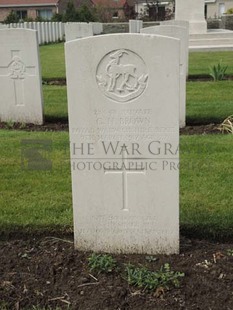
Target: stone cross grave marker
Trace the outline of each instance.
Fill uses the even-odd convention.
[[[102,251],[116,253],[177,253],[179,249],[179,159],[178,149],[179,139],[179,67],[180,41],[173,38],[142,34],[116,34],[82,39],[65,43],[67,77],[72,179],[75,243],[75,248],[82,250]]]
[[[39,65],[38,46],[36,32],[35,30],[23,29],[0,29],[0,85],[1,89],[0,108],[0,117],[1,121],[9,121],[29,123],[42,124],[43,122],[43,110],[42,93],[40,71]]]
[[[162,26],[157,26],[149,27],[142,29],[141,28],[141,33],[154,34],[172,37],[179,39],[181,43],[180,50],[180,67],[181,65],[180,72],[180,109],[179,107],[180,113],[180,128],[181,128],[185,127],[186,121],[186,84],[187,60],[189,40],[189,36],[188,29],[186,28],[174,25],[160,25]]]
[[[204,16],[204,12],[205,0],[176,0],[175,15],[175,20],[180,20],[188,21],[189,23],[189,33],[192,34],[197,34],[206,33],[207,31],[207,23]]]

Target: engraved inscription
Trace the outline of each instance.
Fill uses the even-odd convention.
[[[11,62],[6,66],[4,67],[0,67],[0,76],[9,77],[12,79],[14,92],[15,101],[15,105],[18,106],[24,106],[25,102],[24,89],[24,81],[27,75],[28,76],[34,76],[35,74],[35,67],[33,66],[26,66],[22,60],[21,59],[19,50],[12,50],[11,52],[12,58]]]
[[[148,74],[146,66],[143,60],[140,56],[133,52],[129,50],[123,49],[119,49],[111,52],[103,57],[99,64],[97,68],[96,77],[97,83],[102,92],[108,97],[118,102],[123,103],[127,102],[136,98],[141,95],[144,91],[147,85],[148,81]]]
[[[128,184],[127,175],[131,173],[140,173],[145,174],[145,170],[143,168],[139,169],[127,169],[126,166],[126,160],[125,149],[126,148],[122,147],[122,160],[123,166],[122,164],[122,169],[105,169],[105,174],[113,173],[114,174],[121,174],[122,176],[122,210],[125,211],[129,211],[128,204]]]

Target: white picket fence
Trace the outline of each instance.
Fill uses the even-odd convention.
[[[7,25],[8,28],[21,28],[32,29],[37,30],[39,44],[51,43],[55,42],[62,41],[65,39],[65,23],[59,22],[26,22],[22,23],[12,23]],[[94,35],[102,34],[103,30],[103,24],[101,23],[91,23],[93,28],[93,31]]]

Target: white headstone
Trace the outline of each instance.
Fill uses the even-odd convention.
[[[141,28],[143,28],[143,21],[141,20],[129,20],[129,33],[140,33]]]
[[[185,127],[186,121],[186,71],[188,52],[189,40],[189,36],[188,29],[186,28],[173,25],[160,25],[162,26],[157,26],[149,27],[141,29],[141,33],[160,35],[171,37],[179,39],[181,43],[180,50],[180,101],[179,112],[180,110],[179,120],[180,128],[181,128]]]
[[[66,42],[80,38],[88,37],[93,36],[93,26],[92,24],[84,23],[66,23],[65,26],[65,34]]]
[[[50,22],[48,22],[48,41],[49,43],[53,42],[52,33],[52,23]]]
[[[0,29],[0,94],[0,121],[9,121],[29,123],[39,124],[43,124],[43,112],[42,95],[40,71],[38,53],[38,44],[35,30],[23,29]]]
[[[168,37],[134,34],[118,34],[93,37],[69,42],[65,44],[69,116],[69,127],[71,151],[72,183],[74,218],[75,248],[83,250],[130,253],[177,253],[179,249],[179,180],[177,147],[179,142],[179,70],[180,40]]]
[[[0,29],[3,29],[8,28],[7,25],[3,24],[0,23]]]
[[[49,28],[48,24],[50,24],[48,22],[44,22],[44,31],[45,39],[45,43],[49,43]]]
[[[40,24],[41,34],[41,44],[44,44],[46,42],[45,31],[45,22],[41,22]]]
[[[93,33],[94,35],[98,35],[102,33],[103,31],[103,24],[98,22],[92,22],[90,23],[93,27]]]
[[[205,0],[176,0],[175,15],[175,19],[177,20],[181,20],[188,21],[189,23],[189,30],[190,34],[195,34],[206,33],[207,31],[207,23],[204,16],[204,12]]]
[[[52,38],[52,42],[56,42],[55,28],[55,23],[53,22],[51,22],[51,26],[52,30],[51,28]]]
[[[188,21],[180,20],[168,20],[166,21],[160,22],[160,25],[173,25],[182,27],[186,28],[188,33],[189,33],[189,23]],[[186,66],[186,75],[188,78],[189,64],[189,49],[187,49],[187,53],[186,58],[187,61]]]
[[[59,40],[63,41],[62,40],[64,39],[63,35],[64,33],[63,28],[64,30],[64,24],[61,22],[59,22],[58,26]]]

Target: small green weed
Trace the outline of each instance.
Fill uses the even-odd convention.
[[[25,122],[23,122],[19,124],[19,129],[25,129],[27,126]]]
[[[14,125],[14,121],[10,120],[6,122],[6,128],[9,129],[13,129]]]
[[[148,262],[152,263],[150,262],[154,262],[158,260],[159,259],[153,256],[146,256],[145,258]]]
[[[180,285],[179,278],[184,277],[184,273],[171,271],[169,264],[165,264],[157,271],[153,272],[144,267],[139,268],[132,265],[130,265],[126,266],[127,280],[129,284],[142,288],[146,290],[154,290],[160,287],[162,287],[168,289],[170,285],[177,287]]]
[[[0,301],[0,309],[2,310],[6,310],[10,309],[10,307],[8,303],[3,301]]]
[[[214,80],[215,81],[219,81],[224,79],[226,70],[227,70],[228,66],[224,66],[222,63],[222,59],[217,65],[214,65],[210,67],[210,75]]]
[[[108,273],[112,272],[115,267],[116,269],[116,261],[111,255],[103,254],[99,254],[93,253],[88,259],[88,265],[90,269],[90,271],[94,271],[99,273],[103,272],[104,273]]]
[[[233,249],[228,249],[227,252],[228,257],[229,256],[233,256]]]

